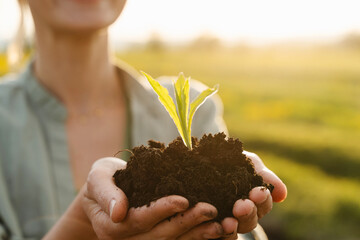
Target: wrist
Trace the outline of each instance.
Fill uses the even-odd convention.
[[[70,240],[74,239],[97,239],[96,235],[94,231],[91,223],[83,209],[82,204],[82,199],[84,192],[84,186],[78,194],[74,200],[66,211],[57,222],[46,235],[43,239],[46,240],[66,239]]]

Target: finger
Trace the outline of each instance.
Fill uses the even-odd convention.
[[[104,158],[97,161],[93,166],[88,176],[87,183],[87,187],[84,195],[85,197],[96,201],[100,206],[102,210],[110,216],[113,222],[119,222],[124,219],[127,213],[128,205],[128,201],[126,196],[124,192],[114,184],[112,177],[115,171],[119,169],[123,169],[126,167],[126,163],[120,159],[114,158]]]
[[[114,169],[119,170],[117,169],[122,169],[126,168],[127,163],[123,160],[115,157],[103,157],[105,158],[101,158],[94,162],[94,163],[92,166],[92,168],[95,168],[99,166],[103,168],[107,168],[112,170]]]
[[[266,188],[261,186],[260,187],[256,187],[252,189],[249,193],[249,199],[251,200],[257,205],[264,202],[268,197],[270,195],[270,191]]]
[[[223,238],[222,239],[230,240],[233,239],[237,239],[237,232],[238,224],[238,220],[234,218],[228,217],[229,218],[225,218],[221,223],[222,226],[224,230]]]
[[[181,196],[174,195],[170,196],[164,197],[153,202],[149,206],[145,206],[137,208],[131,208],[125,221],[126,224],[124,226],[134,232],[138,233],[145,232],[151,229],[156,225],[165,220],[165,222],[169,222],[169,218],[173,216],[177,213],[185,211],[188,208],[189,204],[188,200]]]
[[[170,221],[166,220],[160,223],[153,229],[152,233],[153,239],[160,239],[166,236],[170,237],[175,238],[189,231],[189,230],[202,223],[214,219],[217,215],[217,211],[215,207],[207,203],[200,202],[190,209],[171,218]]]
[[[249,232],[255,228],[258,222],[257,209],[255,205],[251,200],[247,199],[243,200],[240,200],[236,201],[234,205],[233,212],[234,217],[238,220],[238,229],[237,229],[239,233],[245,233]]]
[[[179,240],[198,239],[213,239],[220,238],[223,234],[223,229],[221,225],[219,223],[215,222],[208,222],[199,225],[193,228],[189,231],[177,238]]]
[[[83,198],[83,207],[85,212],[90,220],[98,238],[101,239],[105,239],[106,236],[115,236],[118,232],[113,230],[115,229],[117,224],[112,222],[112,221],[108,214],[103,211],[96,201],[88,198]]]
[[[252,189],[249,194],[249,199],[253,201],[255,204],[257,208],[257,214],[259,219],[261,218],[271,211],[273,205],[272,202],[272,198],[269,190],[263,187],[257,187],[253,189]]]
[[[174,215],[175,213],[184,211],[188,206],[188,201],[184,197],[178,196],[168,196],[152,202],[150,206],[145,206],[137,208],[130,208],[125,219],[119,223],[114,223],[110,218],[107,213],[102,210],[95,200],[85,198],[84,203],[87,214],[91,220],[96,232],[105,233],[110,236],[122,238],[133,236],[137,234],[147,232],[160,222]]]
[[[262,176],[265,183],[271,183],[274,187],[274,188],[271,194],[274,202],[281,202],[285,200],[287,196],[287,189],[285,184],[281,181],[279,177],[278,177],[270,170],[265,167],[264,169],[258,172],[258,174]]]
[[[255,205],[251,200],[247,199],[240,199],[236,201],[233,208],[233,213],[234,217],[238,218],[242,216],[246,216],[251,214],[253,211],[253,207],[254,209]]]
[[[255,154],[250,152],[244,151],[244,154],[251,159],[255,167],[255,171],[260,175],[263,177],[264,182],[272,184],[274,187],[274,189],[271,194],[274,202],[281,202],[285,200],[287,195],[287,190],[286,186],[277,175],[270,170],[265,166],[260,158]]]

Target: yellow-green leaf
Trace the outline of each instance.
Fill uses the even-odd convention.
[[[191,149],[192,148],[191,141],[191,135],[190,138],[187,132],[188,128],[188,123],[189,101],[189,79],[185,79],[183,73],[180,73],[178,78],[174,84],[175,95],[177,104],[177,109],[181,127],[181,130],[184,136],[183,140],[186,146]]]
[[[187,131],[191,139],[191,126],[194,115],[198,108],[205,102],[207,98],[211,96],[217,92],[219,87],[220,86],[216,85],[212,88],[209,88],[200,93],[193,101],[190,106],[190,110],[188,124],[188,131]]]
[[[180,121],[178,117],[175,104],[168,91],[165,87],[161,86],[159,82],[155,80],[149,75],[142,71],[141,72],[147,79],[155,92],[157,93],[159,100],[165,108],[174,122],[182,138],[185,139],[185,135],[184,137],[182,130],[181,132],[181,126]]]
[[[184,75],[180,72],[178,79],[173,82],[174,89],[176,102],[176,106],[167,89],[160,85],[160,83],[144,72],[142,72],[145,76],[149,82],[153,89],[157,94],[160,101],[165,108],[176,125],[177,129],[181,136],[185,145],[190,149],[192,149],[191,136],[191,126],[193,117],[196,111],[205,101],[209,97],[218,91],[218,84],[213,88],[209,88],[199,94],[193,102],[189,104],[190,93],[190,89],[189,78],[185,79]]]

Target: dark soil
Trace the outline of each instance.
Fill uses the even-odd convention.
[[[206,202],[211,204],[217,208],[218,214],[216,221],[220,221],[226,217],[231,217],[234,203],[239,199],[245,199],[249,197],[249,193],[251,189],[257,186],[263,186],[272,190],[274,186],[264,183],[262,177],[256,174],[252,163],[243,153],[242,143],[237,139],[230,138],[226,139],[225,133],[219,133],[215,135],[204,135],[199,141],[193,137],[193,150],[190,151],[183,143],[180,138],[175,140],[167,147],[162,143],[151,140],[148,147],[144,146],[135,147],[132,151],[133,155],[130,159],[125,170],[118,170],[114,175],[116,185],[124,191],[129,200],[129,207],[138,207],[149,204],[154,201],[165,196],[174,195],[181,195],[188,199],[191,207],[200,202]]]

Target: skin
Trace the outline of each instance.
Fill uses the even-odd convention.
[[[251,191],[249,200],[238,200],[234,205],[233,213],[236,218],[226,218],[220,224],[209,221],[217,216],[217,210],[208,203],[200,203],[188,210],[188,201],[180,196],[170,196],[158,200],[147,207],[128,209],[128,201],[125,195],[112,181],[112,176],[116,169],[126,168],[126,162],[116,158],[99,158],[112,155],[123,145],[126,123],[125,101],[120,78],[114,65],[109,61],[107,28],[120,14],[125,4],[125,0],[28,0],[35,24],[37,50],[34,65],[34,71],[40,82],[64,104],[68,113],[66,128],[69,145],[71,168],[75,185],[79,193],[66,212],[43,239],[204,239],[215,238],[236,239],[236,232],[245,233],[255,228],[258,220],[271,210],[273,202],[282,202],[286,197],[286,187],[278,177],[264,166],[260,158],[256,154],[246,153],[254,162],[257,172],[263,176],[266,182],[274,184],[275,188],[272,194],[260,188],[255,188]],[[172,216],[171,221],[167,219]]]

